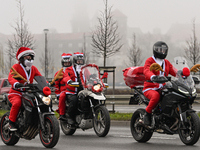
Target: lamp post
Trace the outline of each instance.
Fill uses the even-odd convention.
[[[46,79],[48,75],[47,66],[48,61],[47,54],[47,34],[49,30],[47,29],[42,30],[44,31],[45,37],[45,77]]]

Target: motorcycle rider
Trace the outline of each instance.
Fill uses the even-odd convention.
[[[12,105],[10,112],[9,119],[9,127],[10,131],[16,131],[17,129],[15,124],[16,120],[18,114],[22,103],[21,100],[22,92],[16,90],[19,89],[28,83],[33,83],[33,80],[35,76],[42,76],[41,74],[35,66],[33,66],[34,56],[35,58],[35,52],[29,48],[27,47],[20,47],[17,52],[16,55],[16,57],[18,61],[18,63],[13,65],[12,67],[23,77],[28,80],[27,81],[26,83],[24,80],[20,80],[19,78],[13,78],[13,75],[11,74],[12,70],[10,70],[10,72],[8,76],[8,80],[12,87],[9,92],[8,98]]]
[[[75,114],[76,116],[77,106],[78,100],[77,95],[79,91],[83,90],[83,86],[81,84],[80,74],[81,68],[85,63],[84,56],[84,54],[79,52],[75,52],[73,58],[73,65],[67,68],[65,71],[64,77],[63,77],[67,87],[65,91],[67,98],[68,106],[69,104],[68,111],[68,115],[66,119],[66,116],[65,115],[61,115],[62,118],[66,120],[67,118],[69,124],[74,124]],[[75,87],[69,85],[72,83],[74,82],[79,82],[79,88]],[[59,102],[60,101],[61,104],[63,100],[64,101],[65,100],[60,98]],[[60,111],[65,112],[65,110],[61,110],[65,107],[61,108],[60,107]]]
[[[148,105],[145,110],[146,110],[144,117],[144,124],[149,126],[150,124],[151,126],[151,114],[153,109],[155,108],[159,101],[160,97],[160,93],[159,89],[161,89],[165,83],[161,84],[162,83],[156,83],[154,82],[156,79],[161,77],[162,79],[162,76],[168,76],[168,74],[171,74],[172,76],[176,76],[177,70],[166,58],[168,51],[168,47],[166,43],[162,41],[157,41],[153,46],[153,56],[148,58],[145,62],[144,69],[145,80],[144,85],[143,92],[145,97],[146,97],[150,100]],[[157,63],[161,66],[164,71],[165,72],[157,71],[150,71],[150,67],[152,63]]]
[[[71,61],[72,54],[68,53],[66,53],[68,54],[64,53],[60,56],[62,57],[61,62],[61,66],[62,64],[63,71],[62,73],[64,74],[66,68],[72,65],[72,59]],[[55,86],[54,84],[55,90],[55,92],[57,100],[59,101],[59,98],[61,93],[65,88],[65,84],[62,79],[64,78],[60,79],[56,81],[55,82]],[[55,77],[58,73],[60,71],[57,71],[54,76]]]
[[[64,119],[63,117],[65,113],[66,112],[62,110],[65,110],[65,103],[66,95],[64,91],[65,91],[66,87],[66,85],[63,79],[64,78],[60,79],[56,81],[55,80],[55,85],[53,86],[57,89],[55,91],[57,98],[57,99],[59,102],[58,106],[58,110],[55,110],[60,114],[60,118],[58,119],[62,120]],[[63,70],[62,74],[63,73],[64,74],[67,67],[70,67],[72,64],[72,54],[68,53],[66,53],[68,54],[64,53],[60,56],[62,57],[61,62]],[[56,76],[59,71],[55,73],[54,77]],[[60,100],[61,99],[63,100]]]

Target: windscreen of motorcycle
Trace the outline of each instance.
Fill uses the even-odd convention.
[[[195,88],[195,84],[193,79],[191,75],[190,75],[187,77],[183,76],[179,73],[177,73],[178,78],[177,79],[178,84],[179,83],[184,87],[192,90],[192,92]]]
[[[43,91],[43,89],[46,85],[47,87],[47,82],[45,77],[43,76],[38,76],[34,77],[34,78],[38,84],[37,86],[39,90]]]
[[[84,87],[85,88],[89,89],[89,90],[96,85],[98,85],[102,87],[103,85],[103,83],[101,79],[100,78],[100,74],[98,68],[98,67],[90,65],[88,65],[86,66],[81,69],[81,80],[82,84]]]

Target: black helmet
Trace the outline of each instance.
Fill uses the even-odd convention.
[[[73,59],[73,63],[76,65],[84,65],[85,63],[84,57],[83,53],[77,52],[75,53],[74,54]]]
[[[64,53],[61,55],[62,57],[61,61],[62,67],[70,67],[72,64],[72,57],[71,59],[72,54],[66,53],[68,54]],[[66,66],[64,63],[68,62],[69,62]]]
[[[161,41],[156,42],[153,46],[153,53],[155,58],[165,59],[167,55],[168,51],[168,47],[166,43]]]

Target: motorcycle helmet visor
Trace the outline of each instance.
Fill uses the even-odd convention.
[[[154,51],[157,51],[158,53],[165,54],[167,53],[168,48],[164,46],[160,47],[161,46],[154,46]]]

